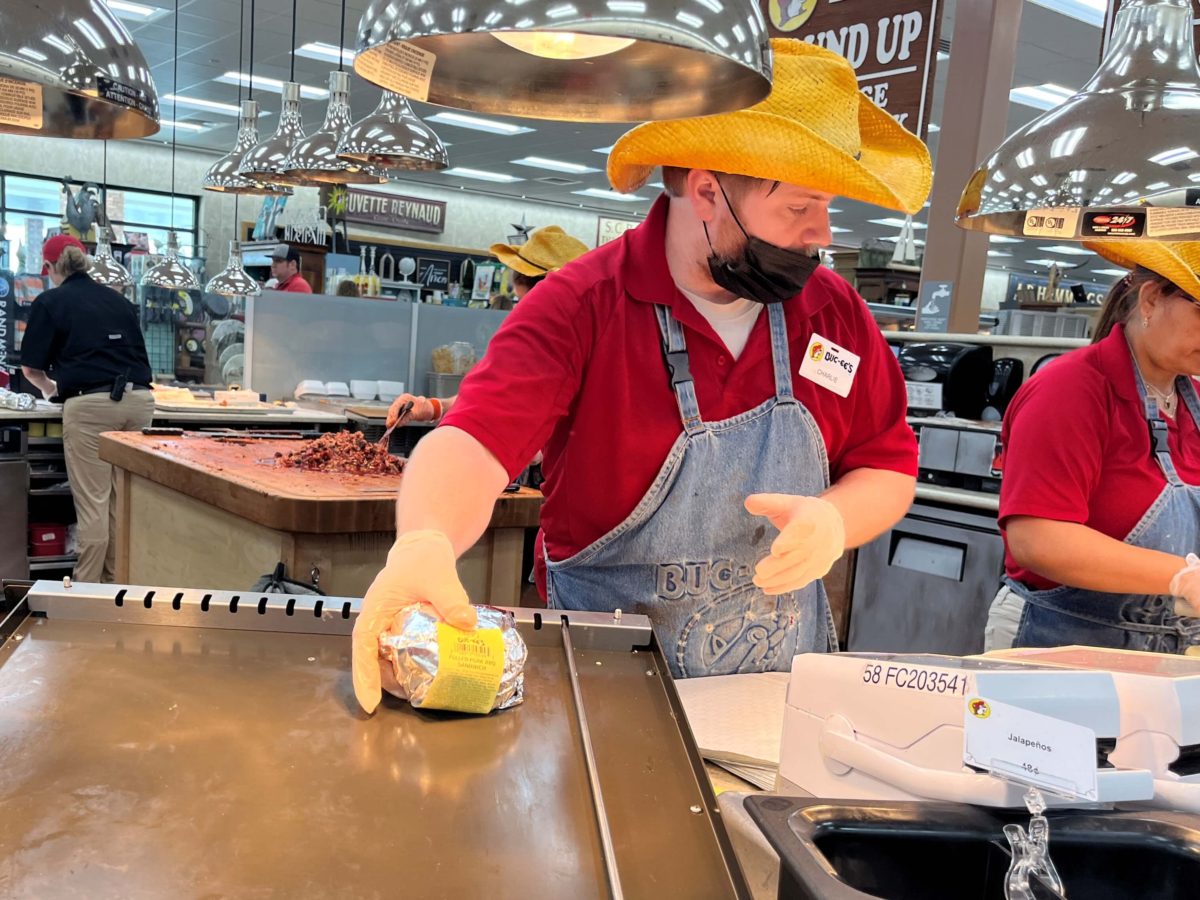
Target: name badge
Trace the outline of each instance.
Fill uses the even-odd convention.
[[[844,398],[848,396],[861,358],[857,355],[814,332],[806,349],[799,371],[799,375],[827,389]]]

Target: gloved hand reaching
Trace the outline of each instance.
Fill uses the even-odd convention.
[[[476,626],[476,614],[457,575],[454,550],[448,537],[439,531],[424,530],[407,533],[398,538],[388,555],[387,562],[368,590],[353,630],[352,671],[355,696],[366,713],[373,713],[382,698],[379,638],[390,626],[397,612],[414,603],[420,602],[428,605],[446,622],[466,631]]]
[[[405,404],[411,401],[413,406],[405,421],[420,422],[434,421],[441,417],[443,403],[437,400],[405,393],[398,396],[392,403],[387,413],[386,427],[391,427],[396,423],[402,408]]]
[[[1186,558],[1187,565],[1173,576],[1169,586],[1170,594],[1176,598],[1175,612],[1181,616],[1200,617],[1200,557],[1193,553],[1189,553]]]
[[[756,494],[746,498],[745,507],[752,515],[765,516],[780,532],[772,544],[770,554],[758,562],[753,583],[770,596],[798,590],[825,575],[845,550],[845,528],[841,514],[834,505],[820,498],[780,494]]]

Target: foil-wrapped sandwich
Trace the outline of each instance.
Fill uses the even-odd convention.
[[[482,714],[522,703],[527,646],[519,633],[512,613],[495,607],[475,606],[479,623],[474,631],[463,631],[445,623],[419,605],[414,605],[400,611],[380,639],[382,655],[389,665],[394,680],[384,677],[384,688],[394,695],[408,700],[413,707]]]

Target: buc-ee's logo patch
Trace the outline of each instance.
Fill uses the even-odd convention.
[[[990,717],[991,711],[990,707],[986,700],[979,698],[973,698],[968,704],[972,715],[980,719],[985,719]]]
[[[769,0],[769,16],[772,24],[776,29],[786,32],[794,31],[806,23],[816,9],[819,0]]]
[[[819,342],[814,342],[809,350],[809,358],[814,361],[820,361],[824,355],[825,349],[824,345]]]

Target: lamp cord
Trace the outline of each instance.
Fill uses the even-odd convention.
[[[179,0],[175,0],[174,9],[174,41],[172,87],[172,146],[171,169],[171,232],[175,231],[175,211],[176,157],[177,135],[177,102],[178,80],[179,15]]]
[[[244,64],[245,14],[245,0],[240,0],[239,19],[239,34],[238,95],[239,115],[241,109],[243,94],[243,86],[241,76]],[[239,210],[240,190],[234,190],[235,205],[234,226],[235,239],[241,239],[237,233],[239,218]]]
[[[343,61],[344,63],[344,41],[345,29],[346,5],[346,0],[342,0],[341,7],[339,36],[338,49],[338,68],[339,72],[344,70]]]
[[[295,82],[296,35],[297,23],[297,8],[298,0],[293,0],[292,7],[291,57],[290,62],[290,76],[289,80]]]
[[[239,14],[239,34],[238,93],[239,111],[241,106],[243,85],[241,79],[241,74],[243,70],[244,60],[245,15],[245,0],[241,0]]]
[[[254,58],[254,46],[256,15],[256,0],[250,0],[250,16],[251,22],[250,26],[249,49],[248,82],[248,99],[253,99],[253,80]]]

